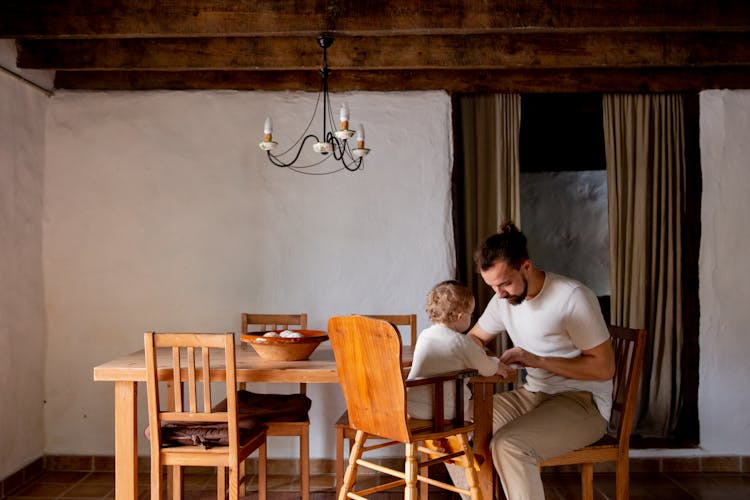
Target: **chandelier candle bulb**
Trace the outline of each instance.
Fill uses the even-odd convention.
[[[272,134],[273,130],[272,121],[270,117],[266,117],[264,124],[264,141],[268,142],[272,141]]]
[[[357,131],[356,137],[357,147],[352,150],[352,155],[356,158],[360,159],[368,154],[370,150],[365,147],[365,131],[364,127],[361,123]]]
[[[349,111],[348,107],[345,102],[341,107],[340,110],[340,122],[341,130],[347,130],[348,128],[349,115]]]
[[[336,138],[346,141],[354,136],[354,131],[348,130],[349,122],[349,110],[347,104],[343,103],[340,109],[340,129],[333,133]]]
[[[273,130],[271,118],[267,116],[264,123],[264,136],[263,140],[259,144],[260,149],[266,151],[270,151],[275,148],[278,143],[272,140],[272,130]]]

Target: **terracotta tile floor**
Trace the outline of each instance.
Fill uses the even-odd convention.
[[[631,473],[631,499],[648,499],[667,500],[712,499],[730,500],[750,499],[750,473]],[[7,499],[85,499],[114,497],[114,474],[104,472],[79,472],[49,471],[43,473],[35,482],[14,493]],[[546,500],[571,500],[580,498],[579,476],[572,473],[544,474]],[[211,474],[186,472],[184,499],[215,499],[215,476]],[[299,498],[297,477],[272,475],[269,479],[269,500],[294,500]],[[335,500],[333,475],[318,475],[311,479],[311,500]],[[595,477],[595,499],[614,499],[614,474],[597,473]],[[140,498],[149,499],[148,474],[140,474],[139,481],[141,493]],[[396,492],[379,495],[379,499],[400,498],[401,494]],[[429,498],[442,499],[453,498],[449,494],[435,492]],[[252,493],[245,497],[249,500],[257,497]],[[255,486],[254,480],[250,485],[251,491]]]

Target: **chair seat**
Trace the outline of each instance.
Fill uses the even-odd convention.
[[[232,461],[230,457],[230,446],[218,446],[206,447],[202,445],[182,445],[180,446],[169,446],[160,448],[160,456],[162,465],[184,465],[185,461],[190,462],[195,465],[210,465],[222,467],[229,467]],[[259,425],[254,430],[255,432],[251,434],[245,432],[245,436],[241,436],[239,443],[239,450],[240,455],[245,456],[249,454],[246,450],[252,451],[258,448],[259,444],[266,440],[265,426]]]
[[[413,419],[408,419],[408,426],[411,432],[414,441],[419,441],[429,439],[439,439],[460,433],[466,433],[474,431],[474,423],[466,420],[463,425],[457,426],[451,421],[445,421],[443,429],[439,431],[433,430],[433,424],[432,420]]]
[[[309,428],[310,422],[308,417],[303,420],[290,422],[286,421],[270,421],[266,423],[268,430],[267,434],[270,436],[301,436]]]
[[[605,446],[617,446],[618,442],[617,438],[610,435],[606,435],[596,442],[586,447],[587,448],[591,448]]]
[[[566,465],[573,465],[583,463],[591,463],[615,461],[620,453],[620,449],[616,440],[610,437],[606,437],[593,444],[577,450],[572,451],[563,455],[544,460],[539,463],[539,467]]]
[[[229,446],[214,446],[206,447],[202,445],[182,445],[178,446],[170,446],[162,447],[161,451],[165,453],[164,457],[173,454],[187,455],[192,453],[204,455],[210,455],[214,454],[218,457],[229,454]],[[246,439],[240,442],[240,448],[244,447],[253,442],[260,436],[264,435],[265,426],[259,426],[254,434],[246,436]],[[170,458],[165,458],[163,464],[170,465]],[[228,462],[226,458],[222,462]]]

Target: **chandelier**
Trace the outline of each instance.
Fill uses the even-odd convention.
[[[365,135],[364,126],[360,125],[356,131],[356,147],[350,147],[350,139],[355,136],[355,131],[349,129],[349,110],[345,102],[340,108],[338,129],[333,117],[328,89],[328,80],[330,73],[327,61],[327,49],[332,45],[334,38],[326,34],[320,34],[317,39],[323,51],[323,67],[319,69],[322,77],[322,89],[319,93],[310,122],[295,143],[278,155],[272,152],[279,144],[273,140],[273,128],[271,118],[267,117],[264,124],[264,138],[259,144],[260,149],[266,151],[269,161],[274,165],[281,168],[287,168],[295,172],[312,175],[325,175],[341,171],[345,169],[352,172],[364,167],[363,160],[370,150],[365,147]],[[312,145],[313,151],[321,156],[307,163],[297,163],[308,140],[314,141]],[[321,138],[309,131],[320,109],[322,115],[322,134]],[[336,162],[323,163],[334,158]],[[320,108],[321,96],[323,102]]]

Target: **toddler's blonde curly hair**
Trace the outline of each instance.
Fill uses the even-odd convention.
[[[427,294],[426,311],[430,319],[434,323],[450,324],[456,322],[460,313],[471,313],[474,305],[474,298],[469,288],[457,281],[453,280],[447,280],[438,284]]]

